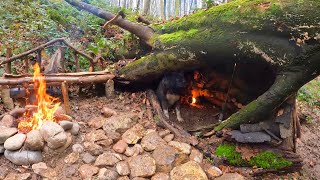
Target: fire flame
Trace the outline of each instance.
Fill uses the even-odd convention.
[[[26,112],[23,116],[22,120],[20,121],[18,125],[18,129],[22,132],[28,132],[35,129],[40,129],[44,122],[47,121],[55,121],[54,119],[54,115],[55,111],[59,108],[60,103],[55,103],[58,99],[51,96],[46,93],[46,84],[45,77],[41,75],[40,70],[39,64],[35,64],[34,67],[34,74],[33,76],[34,88],[36,91],[37,112],[33,113],[29,118],[29,112]]]

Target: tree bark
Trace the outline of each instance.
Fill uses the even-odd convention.
[[[114,23],[116,25],[134,34],[144,41],[148,44],[148,42],[151,38],[153,34],[154,34],[152,29],[146,26],[145,26],[131,22],[122,18],[118,18]],[[95,7],[86,3],[74,0],[64,0],[67,2],[73,6],[74,6],[87,11],[99,17],[108,21],[115,17],[115,15],[104,11],[100,8]],[[149,6],[150,8],[150,4],[149,2]],[[151,2],[148,0],[147,0],[147,1]]]
[[[150,13],[151,0],[144,0],[143,11],[143,15],[149,15]]]

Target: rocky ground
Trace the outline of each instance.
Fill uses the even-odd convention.
[[[131,179],[140,180],[145,179],[160,180],[173,179],[171,180],[192,179],[197,179],[201,180],[209,179],[228,180],[253,179],[250,175],[251,169],[238,169],[226,166],[221,166],[221,159],[207,158],[209,152],[221,143],[221,138],[215,138],[203,139],[198,146],[207,151],[199,151],[198,149],[180,141],[169,131],[156,126],[155,122],[149,120],[147,110],[145,95],[144,93],[121,93],[113,99],[102,97],[94,97],[90,96],[80,97],[71,97],[73,121],[76,121],[81,127],[78,135],[73,135],[71,145],[62,152],[45,149],[43,153],[44,157],[42,162],[28,166],[18,166],[13,164],[2,156],[0,156],[0,179],[16,180],[31,179],[93,179],[120,180]],[[314,169],[319,158],[317,153],[311,157],[315,159]],[[264,178],[271,179],[277,179],[280,177],[273,175],[269,175]],[[261,179],[261,177],[257,177],[254,179]],[[304,147],[299,147],[300,151]]]

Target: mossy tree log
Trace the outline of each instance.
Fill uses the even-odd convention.
[[[226,127],[238,128],[239,124],[259,121],[264,115],[273,111],[302,86],[320,74],[320,0],[237,0],[226,4],[213,7],[207,10],[202,10],[183,18],[160,25],[153,25],[154,33],[146,38],[140,38],[154,48],[153,52],[121,69],[119,75],[123,78],[130,81],[151,81],[168,71],[173,71],[200,68],[204,66],[215,66],[219,64],[255,62],[268,64],[276,73],[276,79],[272,86],[258,98],[217,126],[215,130],[220,130]]]

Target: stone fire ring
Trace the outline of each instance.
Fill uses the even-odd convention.
[[[78,123],[72,121],[72,119],[65,120],[59,121],[59,123],[48,121],[44,122],[44,123],[40,129],[30,131],[26,134],[19,132],[17,128],[14,126],[16,119],[24,113],[17,114],[13,112],[18,111],[16,109],[5,115],[0,122],[0,154],[4,154],[4,155],[8,160],[17,165],[30,165],[41,162],[43,157],[42,151],[47,148],[60,152],[64,151],[68,147],[69,147],[72,141],[72,135],[76,135],[79,133],[80,127]]]

